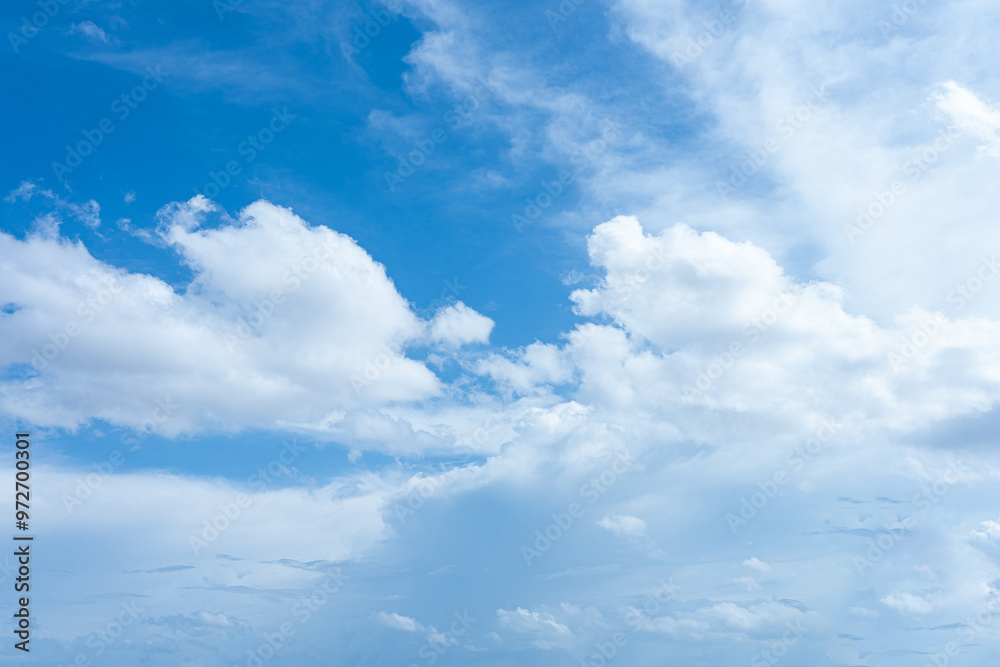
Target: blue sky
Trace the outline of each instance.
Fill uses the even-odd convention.
[[[989,3],[627,0],[536,3],[417,0],[341,4],[238,1],[159,3],[41,0],[4,6],[2,64],[6,158],[0,165],[0,422],[9,434],[31,430],[35,477],[32,665],[276,665],[989,665],[996,654],[1000,605],[1000,466],[995,452],[1000,373],[1000,230],[995,223],[1000,153],[1000,81],[992,61],[999,10]],[[12,474],[13,446],[2,446],[4,475]]]

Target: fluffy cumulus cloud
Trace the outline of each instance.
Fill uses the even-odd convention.
[[[436,397],[442,386],[432,371],[406,355],[406,348],[440,341],[452,346],[487,340],[492,322],[460,303],[443,310],[431,322],[420,321],[379,264],[348,237],[324,227],[313,227],[286,209],[261,200],[230,219],[207,199],[199,197],[160,211],[158,235],[192,271],[191,281],[176,289],[155,276],[129,272],[96,259],[82,244],[58,236],[38,234],[19,239],[4,233],[0,252],[9,270],[1,298],[13,312],[0,321],[6,341],[2,363],[24,365],[24,379],[7,379],[0,390],[5,412],[37,423],[72,428],[94,418],[132,427],[146,426],[167,434],[292,423],[320,425],[353,409]],[[218,224],[201,227],[211,215]]]
[[[429,335],[432,341],[454,346],[472,343],[487,343],[495,322],[475,311],[460,302],[442,309],[435,315],[429,326]]]
[[[729,661],[783,642],[788,651],[824,650],[843,665],[873,647],[860,626],[876,618],[886,642],[901,642],[900,618],[948,626],[966,608],[990,609],[997,565],[994,517],[982,515],[982,493],[1000,474],[996,466],[915,444],[903,436],[987,414],[997,397],[996,322],[911,310],[885,325],[849,311],[835,284],[794,280],[763,248],[678,224],[649,234],[636,218],[619,217],[596,227],[589,238],[590,262],[602,274],[595,286],[567,295],[584,321],[558,341],[481,355],[454,384],[438,380],[423,364],[404,356],[410,344],[455,351],[457,343],[484,341],[493,323],[459,304],[420,321],[380,267],[348,237],[308,225],[286,210],[261,201],[230,221],[204,199],[164,208],[158,235],[185,260],[193,276],[183,289],[97,261],[83,246],[52,235],[3,238],[13,270],[4,322],[21,362],[63,318],[78,318],[79,332],[47,338],[58,350],[37,373],[7,380],[6,413],[49,410],[51,424],[73,426],[93,417],[142,429],[144,399],[179,421],[152,420],[163,434],[239,424],[332,432],[355,446],[434,455],[446,433],[473,461],[439,461],[416,473],[401,464],[363,473],[340,472],[320,484],[306,476],[245,485],[166,473],[43,469],[47,487],[62,490],[44,506],[43,518],[66,535],[140,535],[114,562],[156,600],[138,634],[149,645],[212,635],[229,647],[255,651],[251,634],[280,626],[283,618],[338,618],[362,598],[368,625],[403,638],[402,655],[469,654],[494,646],[510,652],[586,656],[608,643],[641,659],[661,641],[671,641],[680,656],[697,656],[708,641]],[[369,597],[369,559],[393,547],[423,553],[425,535],[447,536],[464,524],[489,547],[453,535],[444,551],[451,562],[481,562],[513,587],[501,605],[495,591],[473,601],[458,594],[426,610],[390,593]],[[465,405],[426,401],[478,379],[493,387]],[[72,593],[100,619],[119,614],[85,585]],[[481,511],[501,494],[531,505],[494,515],[485,531]],[[614,583],[614,592],[582,597],[578,581],[591,576]],[[85,640],[90,629],[66,617],[60,621],[67,647]],[[435,551],[420,568],[447,581],[454,568]],[[823,649],[816,638],[833,632],[859,638]],[[81,301],[94,312],[90,322],[76,308]],[[947,508],[961,508],[962,521],[951,522]]]
[[[850,312],[841,288],[826,281],[798,282],[786,273],[766,251],[749,242],[736,243],[712,232],[699,233],[682,224],[669,227],[659,234],[648,234],[636,218],[620,217],[596,227],[588,241],[591,262],[605,274],[596,288],[575,290],[570,296],[579,314],[599,321],[576,328],[561,347],[534,345],[511,357],[498,355],[480,365],[500,384],[527,394],[546,384],[575,377],[577,397],[585,403],[622,411],[633,411],[692,429],[706,408],[766,420],[781,416],[785,433],[887,428],[904,431],[947,418],[987,413],[1000,400],[1000,348],[994,343],[1000,322],[909,307],[881,325],[866,316]],[[721,423],[712,437],[729,437]]]
[[[602,182],[602,198],[617,187],[637,212],[682,210],[694,226],[750,239],[781,256],[813,247],[820,256],[814,270],[842,287],[859,312],[880,319],[886,312],[912,305],[933,309],[945,307],[948,291],[974,271],[982,256],[1000,246],[996,229],[981,225],[983,212],[997,204],[991,184],[1000,168],[995,153],[997,86],[987,67],[964,57],[955,40],[984,49],[991,48],[987,31],[969,27],[996,19],[996,9],[973,4],[909,3],[907,7],[859,2],[840,3],[734,2],[722,6],[683,2],[620,1],[612,13],[633,43],[659,60],[674,92],[687,96],[714,120],[702,134],[702,149],[651,172],[638,166],[619,172],[619,182]],[[986,289],[965,309],[987,314],[1000,303],[1000,292]],[[945,236],[952,240],[945,246],[935,241]]]
[[[645,234],[639,220],[633,217],[620,217],[596,227],[587,241],[591,262],[605,273],[602,282],[597,289],[574,291],[571,296],[580,315],[590,316],[607,315],[630,332],[667,349],[685,348],[697,343],[720,344],[719,333],[737,330],[784,297],[790,286],[781,269],[766,251],[749,243],[736,244],[712,232],[700,234],[684,224],[673,226],[657,237]]]
[[[174,438],[309,432],[318,442],[315,469],[276,463],[273,481],[216,479],[217,470],[244,464],[243,442],[223,460],[206,444],[206,472],[173,469],[147,447],[110,467],[48,460],[36,466],[37,518],[53,540],[38,561],[70,603],[46,613],[53,655],[65,665],[104,642],[114,663],[310,665],[336,657],[352,664],[658,664],[667,653],[681,664],[904,665],[958,656],[969,665],[994,664],[1000,608],[1000,469],[995,454],[1000,378],[1000,229],[994,224],[1000,171],[1000,90],[988,59],[958,57],[954,43],[973,53],[991,53],[998,8],[987,3],[733,2],[618,0],[605,12],[577,3],[571,19],[638,62],[634,77],[657,89],[655,103],[615,103],[601,90],[568,84],[536,48],[515,56],[484,43],[488,16],[444,0],[418,0],[399,10],[423,33],[410,50],[403,91],[417,98],[439,88],[458,100],[480,89],[476,112],[507,141],[499,150],[511,184],[526,163],[560,162],[612,116],[622,120],[617,137],[573,172],[575,213],[540,216],[537,228],[579,234],[581,252],[563,303],[573,322],[546,339],[504,349],[489,346],[495,322],[459,301],[421,318],[397,290],[391,276],[355,240],[262,199],[232,217],[203,197],[164,206],[145,238],[179,265],[162,277],[122,268],[58,229],[71,218],[96,235],[101,229],[98,203],[75,204],[31,181],[9,194],[7,204],[44,203],[51,210],[22,235],[0,233],[1,412],[10,421],[100,441],[107,426]],[[683,99],[693,140],[658,132],[663,99]],[[419,136],[419,123],[371,113],[368,130]],[[127,638],[108,643],[110,627],[131,617]],[[543,12],[532,6],[539,27],[555,31]]]
[[[571,361],[561,354],[558,346],[536,342],[519,351],[515,358],[509,358],[497,355],[478,361],[477,370],[481,373],[488,376],[505,389],[522,393],[530,393],[538,388],[561,384],[569,381],[573,376],[573,366]]]

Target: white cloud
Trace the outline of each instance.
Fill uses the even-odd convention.
[[[88,40],[95,43],[110,44],[112,41],[104,30],[90,20],[71,24],[67,32],[70,34],[80,34]]]
[[[972,271],[982,252],[1000,247],[1000,231],[985,220],[998,202],[993,184],[1000,174],[998,161],[977,159],[966,138],[942,139],[947,127],[937,122],[942,100],[985,146],[992,146],[996,108],[981,100],[997,100],[1000,95],[990,69],[963,56],[965,49],[992,49],[988,25],[997,19],[999,8],[975,3],[950,8],[921,2],[914,15],[904,14],[902,27],[890,23],[894,8],[869,3],[747,2],[717,8],[682,0],[665,4],[643,0],[620,0],[611,11],[623,33],[663,63],[665,94],[680,95],[711,120],[702,125],[697,147],[650,164],[631,164],[604,179],[594,197],[617,202],[647,221],[652,213],[667,217],[681,210],[687,225],[764,246],[787,267],[793,257],[797,276],[818,276],[840,285],[852,310],[883,322],[894,309],[917,305],[929,311],[941,307],[949,290]],[[875,220],[870,229],[852,243],[845,233],[874,202]],[[1000,291],[989,291],[969,307],[978,314],[996,312]],[[878,201],[895,181],[905,189],[881,212]],[[733,18],[714,35],[705,29],[726,9]],[[696,56],[677,66],[673,56],[691,46]],[[967,96],[945,83],[954,80],[960,80]],[[824,102],[815,94],[825,84]],[[732,193],[718,188],[735,183]],[[935,240],[948,237],[947,247]]]
[[[588,249],[592,264],[603,269],[607,275],[595,289],[574,291],[571,296],[579,314],[587,316],[608,315],[631,332],[667,348],[686,346],[699,341],[716,341],[719,330],[735,331],[772,306],[774,301],[786,295],[791,286],[778,265],[765,251],[748,243],[736,244],[712,232],[700,234],[683,224],[675,225],[657,236],[646,236],[637,218],[622,216],[597,226],[588,238]]]
[[[744,577],[737,577],[732,579],[733,583],[742,584],[748,592],[757,592],[761,590],[761,588],[757,580],[749,576]]]
[[[978,527],[971,531],[969,537],[969,543],[991,558],[996,562],[1000,562],[1000,523],[990,520],[986,520],[979,523]]]
[[[57,467],[40,463],[33,467],[33,481],[51,492],[34,502],[32,519],[52,530],[52,584],[60,587],[60,603],[49,612],[51,639],[68,641],[94,631],[97,619],[113,619],[122,597],[106,595],[107,591],[132,586],[144,619],[190,615],[192,607],[207,610],[182,621],[187,625],[240,628],[250,619],[259,631],[259,620],[275,612],[275,597],[291,590],[310,593],[330,576],[338,588],[353,584],[339,567],[358,558],[385,536],[382,514],[387,499],[396,488],[389,475],[385,479],[369,474],[342,478],[311,486],[291,471],[265,480],[260,475],[244,484],[166,473],[126,471],[141,461],[141,455],[122,447],[117,454],[86,467]],[[127,534],[131,540],[110,551],[99,547]]]
[[[972,536],[973,538],[985,541],[1000,541],[1000,524],[994,521],[988,520],[980,523],[980,527],[972,532]]]
[[[258,561],[276,561],[281,559],[342,561],[360,554],[381,536],[384,526],[381,516],[382,506],[394,489],[387,480],[371,477],[336,480],[312,490],[302,486],[286,486],[295,476],[277,476],[277,483],[265,484],[263,476],[243,486],[176,475],[148,473],[124,473],[103,461],[105,472],[99,475],[90,470],[40,468],[37,474],[54,492],[40,513],[46,523],[68,534],[123,531],[135,536],[142,545],[122,556],[121,565],[133,569],[151,568],[161,561],[209,563],[220,552]],[[315,531],[303,532],[297,524],[286,521],[292,515],[315,526]],[[123,447],[118,451],[126,461],[137,456]],[[170,505],[169,514],[156,509]],[[264,533],[272,539],[257,539]]]
[[[742,564],[747,567],[757,570],[764,573],[770,572],[771,566],[755,557],[744,560]]]
[[[677,421],[692,404],[750,414],[785,414],[786,423],[814,429],[821,418],[846,419],[849,414],[866,414],[864,425],[906,429],[950,416],[987,411],[1000,399],[1000,345],[994,342],[1000,321],[955,317],[914,309],[897,316],[889,327],[846,311],[841,288],[826,282],[798,283],[787,276],[766,252],[750,243],[735,243],[713,233],[699,234],[681,224],[648,236],[634,218],[620,217],[596,227],[588,242],[592,262],[607,274],[597,287],[572,293],[581,315],[610,318],[618,327],[589,325],[570,333],[564,350],[574,361],[582,380],[578,396],[587,403],[665,413]],[[816,413],[814,399],[822,395],[825,409]]]
[[[939,109],[946,114],[957,129],[971,134],[981,141],[980,150],[985,156],[1000,157],[1000,109],[986,104],[972,92],[953,81],[946,81],[942,86],[943,90],[933,96]]]
[[[713,625],[720,623],[725,627],[738,630],[749,630],[761,627],[771,627],[780,625],[790,619],[800,617],[801,613],[798,609],[779,602],[765,602],[746,606],[731,602],[722,602],[696,611],[696,616],[714,621]]]
[[[82,244],[56,237],[0,235],[0,255],[11,269],[0,296],[20,309],[0,322],[6,341],[2,363],[32,363],[41,373],[30,382],[7,380],[0,388],[0,402],[6,412],[41,424],[73,428],[95,417],[134,428],[149,424],[158,402],[167,399],[175,406],[168,418],[153,420],[154,431],[173,434],[208,429],[229,430],[252,426],[338,422],[351,410],[436,396],[441,384],[429,369],[405,356],[402,346],[421,344],[424,327],[379,265],[351,239],[323,227],[312,227],[286,209],[261,201],[244,209],[237,220],[229,220],[215,205],[201,197],[161,210],[159,234],[195,273],[191,283],[178,291],[153,276],[125,272],[94,258]],[[442,339],[455,343],[484,338],[493,323],[464,306],[450,308],[438,323]],[[200,228],[209,215],[223,215],[218,226]],[[32,196],[37,190],[22,186],[20,197]]]
[[[753,604],[742,604],[731,601],[721,601],[689,611],[674,613],[653,618],[648,623],[647,628],[652,631],[664,633],[679,638],[694,639],[700,641],[708,637],[717,638],[741,636],[748,632],[773,631],[778,628],[786,628],[788,623],[800,623],[805,615],[795,606],[776,601],[765,601]]]
[[[563,341],[494,354],[471,367],[496,383],[499,395],[475,394],[466,410],[424,365],[405,357],[406,345],[487,343],[494,323],[459,303],[426,322],[414,316],[383,270],[354,241],[260,201],[232,222],[203,198],[166,208],[159,232],[195,273],[192,283],[177,287],[97,261],[82,244],[39,234],[22,240],[0,235],[0,259],[11,268],[1,299],[20,309],[0,318],[6,363],[24,360],[77,314],[75,306],[115,278],[124,288],[31,383],[8,379],[0,390],[0,408],[22,419],[72,427],[93,418],[170,433],[249,426],[306,429],[350,443],[353,462],[369,446],[408,452],[434,452],[450,439],[474,444],[485,462],[399,481],[367,475],[253,494],[253,509],[220,536],[174,586],[146,589],[185,614],[161,617],[156,628],[193,622],[220,628],[249,628],[239,617],[192,609],[178,590],[219,587],[267,593],[310,586],[316,572],[272,560],[278,556],[326,562],[361,558],[386,532],[386,508],[429,483],[429,503],[499,482],[555,509],[579,498],[580,484],[606,471],[608,454],[626,446],[636,459],[624,482],[614,483],[587,523],[616,506],[659,519],[651,527],[632,515],[607,514],[597,524],[617,534],[639,534],[685,548],[671,555],[690,596],[646,616],[644,628],[696,643],[697,658],[731,640],[744,660],[753,641],[765,647],[792,623],[814,615],[818,627],[841,627],[862,650],[830,649],[845,664],[859,664],[878,649],[913,646],[912,630],[896,634],[874,605],[958,622],[994,593],[997,536],[997,523],[979,520],[993,499],[997,472],[988,454],[967,453],[981,477],[965,480],[976,492],[937,499],[871,574],[845,584],[846,555],[866,549],[858,535],[910,508],[949,448],[963,447],[976,427],[991,434],[1000,376],[998,293],[986,288],[962,310],[949,310],[946,295],[1000,245],[991,212],[996,210],[997,89],[988,60],[955,55],[959,37],[970,52],[989,53],[996,8],[982,3],[922,7],[904,29],[878,41],[881,4],[754,1],[691,63],[675,69],[670,57],[704,29],[717,10],[694,2],[623,0],[611,8],[622,34],[664,61],[664,92],[707,117],[693,150],[666,150],[663,141],[638,132],[627,156],[610,149],[604,179],[579,178],[586,207],[637,213],[594,228],[587,247],[602,282],[571,295],[579,315],[595,320],[567,332]],[[435,72],[459,98],[491,74],[490,98],[480,110],[510,134],[512,157],[538,151],[558,159],[608,114],[579,90],[554,85],[516,59],[480,48],[476,12],[439,0],[416,2],[437,25],[408,56],[410,90],[431,89]],[[123,534],[138,536],[110,565],[158,567],[164,555],[181,562],[187,536],[237,493],[232,485],[171,475],[115,475],[69,520],[48,507],[45,522],[75,545],[103,545]],[[514,611],[498,609],[495,640],[513,648],[521,638],[539,650],[591,651],[596,637],[609,636],[622,606],[635,603],[640,575],[661,576],[662,561],[629,572],[577,558],[564,540],[535,565],[542,581]],[[844,225],[938,140],[937,112],[980,144],[980,159],[963,139],[939,151],[883,218],[852,245],[844,239]],[[598,577],[619,595],[606,606],[616,615],[610,624],[571,605],[544,605],[560,581],[579,596],[582,576]],[[722,517],[772,481],[777,470],[791,475],[738,540],[730,540]],[[773,136],[783,141],[758,172],[766,177],[723,199],[715,184]],[[719,576],[717,535],[755,554],[741,565],[766,574],[779,558],[783,579]],[[790,465],[825,418],[840,424],[838,440],[799,470]],[[822,84],[829,95],[788,138],[779,124]],[[380,611],[362,619],[409,632],[440,633],[408,616]],[[335,243],[330,262],[287,283],[315,243]],[[10,203],[58,197],[28,182],[7,196]],[[46,488],[71,488],[87,471],[50,471]],[[373,112],[371,128],[414,133],[419,127]],[[726,600],[717,582],[738,582],[755,595]],[[171,420],[150,418],[164,395],[179,405]],[[262,320],[228,349],[239,320],[256,314]],[[932,574],[940,579],[943,592],[910,594]],[[497,516],[527,536],[537,528],[509,515]],[[928,562],[903,569],[890,564],[915,555]],[[321,529],[294,533],[289,515]],[[266,302],[275,287],[285,291],[272,313]],[[841,493],[874,500],[852,501],[833,507]],[[744,347],[737,360],[724,357],[734,342]],[[112,589],[96,579],[87,595]],[[252,567],[220,557],[255,558]],[[439,527],[455,526],[451,507]],[[708,388],[687,393],[704,376]],[[523,119],[543,114],[541,128]],[[57,215],[40,219],[57,230]],[[895,368],[891,354],[910,357]]]
[[[609,514],[598,521],[597,525],[618,536],[640,537],[644,535],[647,527],[645,521],[637,517],[628,515]]]
[[[568,648],[573,645],[574,637],[572,632],[568,626],[557,621],[551,613],[545,612],[532,611],[519,607],[512,611],[497,609],[497,615],[500,626],[506,629],[533,637],[532,644],[542,650],[552,650],[560,648]]]
[[[502,387],[520,393],[531,393],[541,385],[555,385],[567,382],[572,378],[574,370],[570,361],[561,354],[557,346],[536,342],[519,351],[512,360],[506,356],[495,354],[478,362],[476,368],[479,373],[489,376]]]
[[[413,618],[394,613],[378,612],[375,617],[378,622],[388,627],[408,632],[423,632],[427,629]]]
[[[487,343],[494,324],[493,320],[476,312],[460,301],[438,311],[429,324],[429,336],[431,341],[451,346],[456,346],[474,343]]]
[[[929,601],[919,596],[904,592],[898,592],[894,591],[880,600],[883,604],[897,611],[905,613],[922,614],[929,613],[935,608]]]
[[[95,418],[165,433],[261,426],[307,429],[322,437],[353,438],[358,446],[414,451],[441,447],[475,422],[457,412],[442,410],[434,417],[401,404],[441,396],[442,384],[424,365],[405,356],[406,345],[487,341],[492,322],[461,303],[444,309],[428,322],[417,317],[379,265],[351,240],[324,227],[312,227],[287,210],[259,201],[231,220],[206,199],[165,207],[158,233],[194,271],[191,283],[180,291],[151,276],[127,273],[94,259],[81,244],[39,235],[20,240],[3,235],[0,250],[13,268],[1,298],[20,309],[0,321],[8,341],[4,363],[33,362],[43,370],[32,380],[6,380],[0,398],[7,412],[51,425],[73,427]],[[478,361],[474,368],[503,390],[547,401],[556,386],[568,385],[574,400],[622,423],[646,418],[678,436],[685,431],[718,443],[731,435],[727,423],[707,424],[701,417],[703,409],[726,410],[769,424],[780,414],[787,433],[812,434],[824,420],[847,421],[864,412],[863,428],[915,429],[923,424],[990,409],[1000,396],[999,323],[911,310],[886,326],[847,311],[840,288],[825,282],[797,283],[762,248],[678,225],[648,235],[635,218],[620,217],[596,227],[588,243],[593,264],[605,274],[598,286],[571,294],[581,314],[612,323],[579,325],[558,345],[540,343]],[[169,419],[156,419],[158,400],[175,406]],[[37,189],[29,183],[10,196],[32,197]]]
[[[879,612],[875,610],[864,607],[851,607],[847,612],[852,615],[857,616],[868,618],[875,618],[879,617]]]
[[[22,181],[18,187],[6,195],[4,199],[5,202],[12,203],[18,200],[28,201],[36,194],[43,194],[43,196],[48,196],[54,197],[54,194],[49,191],[43,191],[34,183],[30,181]],[[45,195],[43,193],[49,193]]]
[[[94,200],[89,200],[81,204],[68,201],[52,191],[41,187],[30,181],[23,181],[17,188],[6,195],[4,201],[11,203],[18,201],[28,202],[37,197],[48,202],[52,210],[45,214],[39,216],[39,220],[48,220],[39,226],[49,234],[55,234],[61,221],[61,214],[68,214],[73,218],[91,228],[96,229],[101,226],[100,211],[100,205]]]

